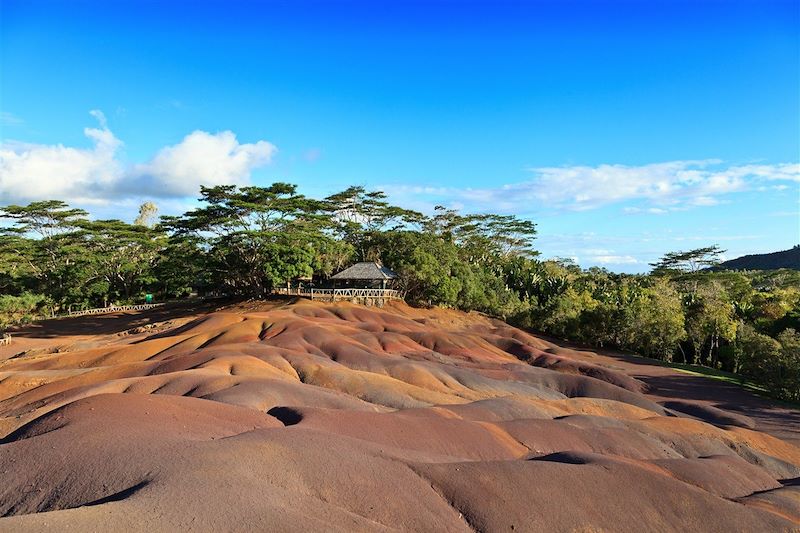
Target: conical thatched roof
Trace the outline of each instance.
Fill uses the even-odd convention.
[[[331,279],[346,280],[387,280],[396,278],[398,275],[388,268],[380,265],[374,262],[360,262],[332,276]]]

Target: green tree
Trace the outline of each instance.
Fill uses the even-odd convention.
[[[79,230],[73,235],[83,253],[76,264],[87,272],[86,283],[100,283],[105,289],[104,304],[113,299],[120,299],[127,302],[154,282],[153,271],[160,247],[165,241],[162,233],[145,225],[128,224],[118,220],[82,221]]]
[[[460,246],[463,257],[470,262],[488,264],[512,257],[534,257],[539,254],[532,248],[536,233],[535,224],[530,221],[520,219],[512,215],[481,214],[461,215],[457,211],[437,206],[435,215],[424,222],[425,231]]]
[[[39,274],[36,264],[32,261],[37,245],[35,240],[18,235],[0,233],[0,294],[18,295],[26,290],[30,290],[36,286],[36,281]]]
[[[674,355],[680,348],[680,342],[686,338],[685,319],[680,295],[670,283],[662,279],[656,279],[651,287],[644,289],[642,298],[633,302],[626,315],[626,345],[640,353],[655,358],[667,361],[672,361]]]
[[[335,223],[335,229],[338,237],[350,245],[356,253],[358,260],[380,260],[381,254],[380,241],[375,238],[381,232],[405,229],[420,224],[424,218],[422,213],[392,205],[386,200],[387,196],[381,191],[367,191],[363,186],[351,186],[345,190],[327,197],[324,201],[326,209]]]
[[[716,245],[699,248],[687,251],[670,252],[666,254],[658,261],[650,265],[653,269],[653,274],[695,273],[704,268],[716,266],[720,261],[721,256],[726,252]]]
[[[782,398],[793,401],[800,401],[800,333],[793,329],[786,329],[778,335],[777,339],[781,346],[780,356],[780,360],[777,366],[777,382],[775,385],[777,394]]]
[[[408,301],[416,304],[455,306],[462,288],[462,281],[456,274],[459,261],[457,248],[452,244],[428,234],[405,230],[395,230],[374,236],[374,244],[383,250],[381,259],[398,273],[397,287],[406,295]]]
[[[75,238],[76,231],[86,220],[86,212],[79,209],[72,209],[62,201],[40,201],[24,206],[12,205],[0,208],[0,217],[10,221],[13,225],[1,229],[0,254],[4,263],[18,263],[4,276],[6,284],[12,279],[25,279],[23,288],[47,295],[63,306],[70,303],[69,294],[82,284],[85,280],[75,279],[76,263],[84,257]]]
[[[734,307],[723,287],[718,281],[712,281],[699,287],[696,292],[688,296],[686,316],[686,328],[692,349],[692,363],[698,358],[701,363],[716,367],[718,358],[721,341],[732,341],[735,337],[738,323],[736,319]]]
[[[264,295],[277,285],[298,277],[313,274],[314,266],[322,263],[321,256],[331,249],[332,236],[324,231],[333,229],[326,203],[297,194],[295,185],[276,183],[268,187],[245,187],[238,189],[234,186],[201,187],[201,199],[206,205],[178,217],[164,218],[162,224],[176,236],[191,235],[204,241],[208,268],[215,284],[229,292],[240,294]]]
[[[209,293],[214,291],[215,287],[208,265],[208,259],[204,238],[193,234],[176,234],[168,237],[158,251],[158,255],[153,270],[154,283],[166,298],[175,298],[185,296],[195,291],[203,293]]]
[[[758,332],[749,324],[744,323],[740,327],[736,337],[734,345],[735,361],[734,372],[750,377],[757,381],[766,381],[772,367],[778,359],[781,346],[777,340]]]

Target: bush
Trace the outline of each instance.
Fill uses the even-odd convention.
[[[800,401],[800,333],[793,329],[787,329],[778,335],[777,339],[781,346],[781,355],[777,367],[777,373],[778,378],[775,391],[779,397],[793,401]]]
[[[19,296],[4,295],[0,296],[0,329],[4,329],[12,326],[22,325],[30,322],[43,314],[49,314],[50,304],[47,298],[43,295],[28,293],[24,293]]]
[[[800,335],[793,329],[786,329],[775,339],[757,332],[750,325],[746,325],[741,328],[736,340],[735,351],[740,373],[767,387],[771,394],[783,399],[796,401],[800,399]]]

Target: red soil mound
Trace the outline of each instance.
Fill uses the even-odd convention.
[[[417,310],[397,303],[381,311],[352,305],[301,303],[214,312],[189,320],[172,317],[168,326],[123,335],[111,328],[94,335],[53,336],[50,342],[66,348],[51,354],[46,345],[0,362],[0,471],[4,472],[0,495],[0,529],[155,530],[366,530],[687,531],[787,531],[800,528],[800,448],[758,430],[758,424],[746,416],[676,398],[666,408],[650,399],[643,382],[573,351],[482,316],[442,310]]]

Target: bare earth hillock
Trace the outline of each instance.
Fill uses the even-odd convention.
[[[242,306],[170,320],[144,328],[65,330],[101,321],[54,322],[27,336],[24,330],[0,354],[0,530],[149,531],[201,530],[338,531],[800,531],[800,449],[782,436],[794,430],[762,424],[759,413],[733,412],[706,402],[654,393],[635,371],[591,353],[569,349],[483,316],[444,310],[419,310],[395,303],[383,309],[303,301]]]

